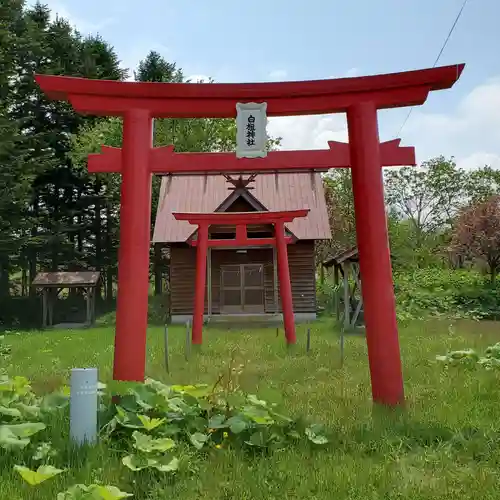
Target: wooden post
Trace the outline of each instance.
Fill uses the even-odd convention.
[[[86,319],[85,324],[90,327],[91,321],[91,287],[87,287],[85,288],[86,296]]]
[[[340,298],[339,277],[339,268],[337,264],[334,264],[334,274],[335,296],[335,308],[336,320],[339,321],[340,317]]]
[[[396,317],[395,302],[387,227],[387,218],[385,202],[377,118],[377,107],[373,102],[365,101],[350,106],[347,110],[347,115],[354,207],[360,270],[363,280],[363,293],[368,354],[372,385],[372,394],[374,402],[390,405],[397,405],[404,401],[403,379]]]
[[[202,345],[202,336],[204,317],[205,293],[207,269],[208,237],[208,224],[201,224],[198,229],[198,241],[196,261],[196,274],[195,285],[194,308],[192,330],[192,344]]]
[[[360,298],[357,304],[357,306],[352,318],[352,327],[354,327],[361,311],[363,304],[363,299],[362,294],[359,268],[359,264],[353,263],[352,267],[353,271],[353,275],[355,282],[353,291],[352,295],[354,299],[356,289],[359,289]]]
[[[48,291],[48,325],[51,326],[53,325],[53,321],[54,321],[53,317],[54,303],[54,295],[53,290],[51,287]]]
[[[345,261],[343,265],[344,277],[343,281],[344,293],[344,330],[348,329],[350,324],[350,300],[349,277],[349,273],[350,265],[348,261]]]
[[[95,293],[99,290],[98,288],[94,288],[93,290],[92,299],[92,313],[91,324],[94,325],[96,320],[96,299],[97,293]]]
[[[293,306],[292,290],[291,286],[287,246],[285,238],[285,229],[283,221],[275,222],[275,230],[276,246],[278,262],[278,268],[280,287],[281,303],[283,314],[283,321],[286,340],[289,345],[296,343],[296,336]]]
[[[273,286],[274,302],[274,306],[275,314],[279,314],[279,303],[278,282],[278,276],[277,257],[277,253],[276,248],[277,247],[273,246]]]
[[[210,320],[212,313],[212,250],[209,246],[207,254],[207,310],[208,320]]]
[[[190,353],[191,339],[190,327],[190,323],[189,319],[186,323],[186,330],[185,349],[185,360],[188,361]]]
[[[169,359],[169,344],[168,331],[168,327],[169,326],[165,325],[164,334],[164,355],[165,367],[168,374],[170,374]]]
[[[124,381],[144,381],[146,358],[146,341],[148,321],[149,264],[151,229],[151,191],[152,175],[148,165],[152,143],[152,118],[149,109],[129,109],[123,116],[123,143],[121,167],[120,238],[118,253],[118,287],[113,379]]]
[[[43,287],[42,292],[42,327],[45,328],[47,327],[48,305],[48,289]]]

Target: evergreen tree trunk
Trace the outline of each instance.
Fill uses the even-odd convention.
[[[21,287],[21,295],[24,297],[28,295],[28,276],[27,271],[26,264],[23,260],[22,275],[22,279],[21,277],[22,282]]]
[[[7,297],[10,295],[9,276],[9,263],[8,258],[3,258],[0,262],[0,297]]]

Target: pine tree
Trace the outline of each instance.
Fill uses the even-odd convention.
[[[63,19],[50,20],[50,9],[39,4],[27,10],[23,1],[9,0],[0,4],[0,61],[2,69],[0,77],[1,106],[0,113],[0,156],[3,162],[3,180],[10,170],[6,167],[9,162],[13,165],[11,178],[23,187],[23,213],[24,229],[16,229],[15,238],[19,247],[3,254],[8,256],[9,273],[15,265],[20,264],[25,274],[28,266],[31,280],[38,269],[80,268],[95,264],[95,255],[89,255],[88,241],[96,241],[95,234],[101,234],[96,224],[97,214],[95,193],[101,190],[95,179],[73,164],[70,156],[71,138],[86,123],[96,122],[96,118],[84,117],[75,113],[68,103],[48,100],[34,81],[34,73],[60,74],[96,78],[119,79],[126,77],[126,71],[120,68],[118,58],[112,47],[99,37],[82,37]],[[11,220],[18,211],[10,210],[9,227],[16,227]],[[20,176],[24,176],[30,182],[20,182]]]
[[[144,60],[140,60],[137,71],[133,73],[136,81],[147,82],[180,83],[184,80],[182,70],[177,68],[175,63],[168,63],[157,51],[150,51]]]

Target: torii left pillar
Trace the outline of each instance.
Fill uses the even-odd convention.
[[[120,233],[120,244],[118,252],[118,279],[117,310],[115,344],[113,375],[114,380],[144,380],[146,356],[146,340],[148,309],[151,202],[152,172],[147,166],[152,145],[152,118],[148,110],[132,109],[124,115],[123,126],[123,156],[121,184]]]

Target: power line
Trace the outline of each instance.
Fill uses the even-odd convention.
[[[440,58],[444,51],[459,20],[466,5],[469,0],[464,0],[460,9],[452,25],[436,58],[432,67],[434,68],[437,64],[439,62]],[[409,118],[414,108],[411,107],[396,136],[396,137],[400,137],[401,133]]]

